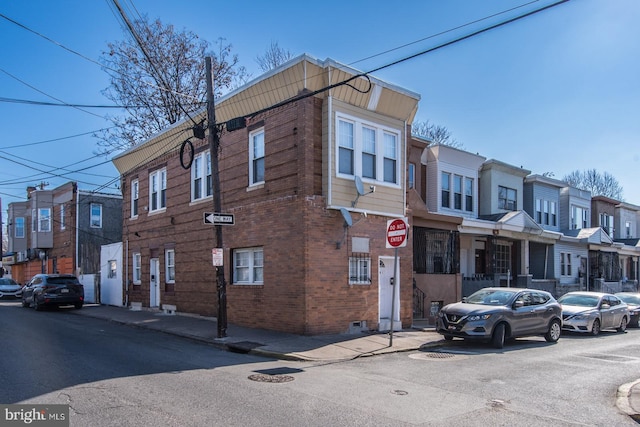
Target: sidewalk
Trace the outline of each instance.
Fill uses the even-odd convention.
[[[340,334],[315,336],[304,336],[259,329],[247,328],[229,324],[227,330],[227,338],[217,338],[217,319],[194,315],[178,314],[171,315],[160,312],[144,310],[136,311],[122,307],[88,304],[81,310],[71,310],[72,313],[163,332],[204,342],[228,351],[254,354],[272,358],[297,361],[340,361],[382,354],[415,350],[440,346],[443,342],[442,337],[436,333],[433,327],[415,328],[393,332],[393,347],[389,346],[389,333]],[[621,385],[617,390],[616,403],[618,409],[640,423],[640,379],[633,382]]]
[[[161,312],[145,310],[136,311],[123,307],[88,304],[81,310],[74,310],[72,313],[159,331],[208,343],[225,350],[260,355],[277,359],[307,361],[337,361],[388,353],[416,350],[421,348],[440,345],[444,340],[432,327],[394,331],[393,336],[393,346],[389,347],[390,337],[388,333],[369,333],[304,336],[260,329],[247,328],[229,324],[227,328],[227,338],[217,338],[217,323],[215,318],[209,318],[195,315],[179,314],[172,315]]]

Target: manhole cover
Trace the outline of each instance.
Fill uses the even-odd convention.
[[[443,352],[420,352],[414,353],[409,355],[409,357],[414,359],[421,360],[445,360],[460,359],[465,357],[457,354]]]
[[[257,374],[253,374],[248,377],[250,380],[258,382],[277,383],[281,383],[293,381],[294,377],[287,375],[275,375]]]

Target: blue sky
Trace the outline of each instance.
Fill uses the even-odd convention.
[[[612,174],[622,185],[626,202],[640,205],[640,186],[636,185],[640,161],[640,2],[635,0],[571,0],[540,13],[377,72],[375,76],[421,95],[417,119],[447,127],[464,149],[542,174],[550,171],[558,179],[575,170],[595,169]],[[255,78],[260,74],[255,58],[264,53],[272,40],[295,55],[306,53],[319,59],[331,58],[366,72],[556,1],[499,0],[346,1],[325,0],[320,2],[185,0],[119,0],[129,13],[136,12],[192,32],[211,42],[224,38]],[[117,171],[105,157],[94,157],[97,141],[89,134],[110,124],[102,117],[117,111],[40,106],[0,101],[0,195],[6,216],[6,204],[26,199],[26,187],[44,182],[51,188],[76,179],[81,189],[116,192]],[[108,85],[107,75],[97,65],[0,17],[0,97],[26,100],[80,104],[111,104],[101,93]],[[111,0],[2,0],[0,13],[72,50],[97,61],[108,42],[127,38],[115,15]]]

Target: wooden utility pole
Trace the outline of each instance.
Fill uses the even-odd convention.
[[[222,213],[219,168],[219,147],[220,143],[218,129],[215,116],[215,111],[211,57],[205,57],[206,73],[207,105],[208,139],[211,156],[212,187],[213,193],[213,207],[215,213]],[[224,266],[216,266],[216,279],[218,302],[217,328],[218,338],[222,338],[226,337],[227,323],[227,310],[226,287],[224,272]],[[224,249],[223,242],[222,225],[215,224],[216,248]]]

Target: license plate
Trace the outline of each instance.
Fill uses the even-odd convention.
[[[450,330],[456,330],[456,326],[451,325],[447,328]]]
[[[63,288],[62,290],[61,288],[61,293],[69,293],[69,289],[65,288]]]

